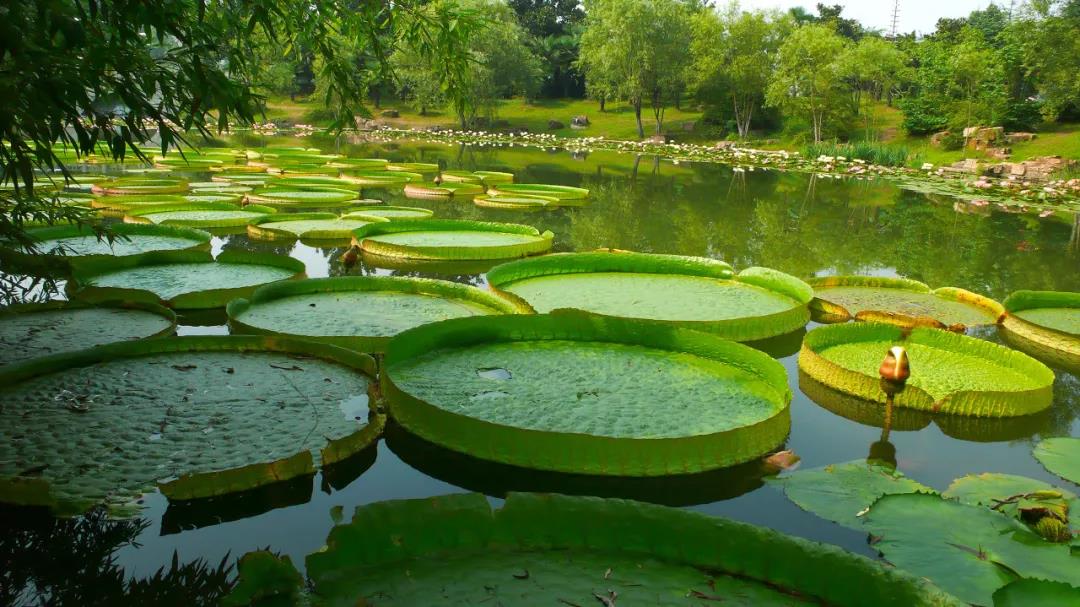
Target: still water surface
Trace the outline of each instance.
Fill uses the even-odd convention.
[[[236,145],[281,144],[311,145],[356,156],[439,163],[447,169],[512,171],[518,182],[556,183],[590,188],[591,200],[584,207],[532,212],[479,208],[467,200],[409,200],[398,192],[365,189],[365,195],[398,205],[434,208],[436,217],[527,223],[556,234],[556,251],[585,251],[601,247],[718,258],[740,268],[761,264],[805,278],[828,274],[866,274],[909,277],[935,286],[960,286],[1000,300],[1016,289],[1080,290],[1080,222],[1074,218],[1040,218],[995,212],[900,190],[886,182],[832,179],[772,171],[735,172],[723,165],[676,165],[669,161],[609,153],[578,154],[518,147],[491,148],[410,143],[351,143],[310,137],[302,140],[246,140]],[[804,513],[763,482],[758,464],[686,478],[619,480],[564,476],[490,465],[427,445],[391,426],[386,439],[354,461],[352,469],[240,499],[220,500],[200,509],[170,508],[160,495],[149,496],[145,517],[151,522],[134,546],[122,548],[115,556],[129,575],[144,576],[169,563],[175,550],[183,562],[202,557],[216,564],[222,557],[268,546],[291,556],[301,566],[305,555],[320,548],[332,524],[330,509],[342,505],[347,518],[355,506],[381,500],[424,497],[454,492],[481,491],[497,500],[508,491],[541,491],[626,497],[674,505],[754,523],[872,555],[863,535]],[[1080,435],[1080,377],[1059,369],[1053,410],[1035,420],[999,423],[958,420],[918,420],[891,434],[901,471],[941,491],[957,476],[990,471],[1019,474],[1059,483],[1029,455],[1033,443],[1046,436]],[[843,418],[811,400],[800,390],[795,353],[802,334],[767,346],[786,368],[793,393],[791,433],[786,443],[808,468],[865,457],[881,430]],[[484,285],[482,268],[448,268],[452,274],[376,268],[362,263],[347,270],[338,259],[345,249],[255,242],[240,234],[215,237],[213,250],[239,249],[288,254],[305,262],[309,277],[367,274],[419,275]],[[181,334],[228,333],[220,316],[182,318]],[[997,341],[993,328],[978,335]]]

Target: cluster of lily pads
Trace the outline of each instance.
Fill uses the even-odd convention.
[[[783,365],[747,343],[796,336],[801,374],[836,396],[939,416],[983,420],[1026,416],[1051,407],[1054,372],[1039,359],[1070,369],[1080,367],[1080,294],[1019,291],[1000,304],[976,293],[900,279],[832,276],[805,281],[768,267],[735,268],[717,259],[612,251],[548,254],[555,235],[526,225],[439,219],[423,209],[389,207],[362,197],[363,188],[413,188],[412,196],[451,198],[480,194],[489,206],[562,204],[587,198],[588,191],[566,186],[515,184],[510,173],[440,171],[437,165],[344,157],[309,148],[267,148],[154,158],[161,174],[85,179],[71,201],[122,219],[110,242],[88,224],[33,229],[39,252],[0,248],[0,256],[28,274],[57,272],[65,276],[71,302],[9,308],[0,313],[0,436],[0,500],[74,513],[103,502],[117,515],[137,513],[142,495],[156,488],[176,502],[208,498],[328,471],[365,451],[379,438],[387,417],[423,440],[488,461],[557,473],[644,477],[699,473],[760,459],[782,445],[790,430],[790,390]],[[537,600],[608,601],[645,592],[702,601],[747,592],[760,604],[787,604],[786,590],[832,604],[953,604],[953,599],[927,584],[864,559],[732,522],[615,500],[518,495],[495,513],[477,496],[381,504],[359,509],[352,523],[336,526],[325,550],[309,557],[307,570],[318,600],[352,602],[377,595],[422,602],[436,589],[463,601],[524,591]],[[1049,500],[1031,529],[1008,518],[984,524],[1016,536],[993,544],[1015,555],[990,560],[1013,571],[963,587],[922,572],[905,536],[890,561],[932,580],[964,600],[988,604],[992,593],[1013,578],[1042,577],[1080,585],[1065,569],[1076,558],[1049,540],[1073,539],[1066,493],[1049,496],[1034,488],[1011,501],[1022,519],[1032,499]],[[307,278],[303,262],[284,256],[227,251],[213,257],[208,230],[244,230],[252,239],[340,239],[379,264],[487,263],[488,290],[437,280],[396,277]],[[236,602],[301,593],[301,575],[271,554],[245,556]],[[177,312],[224,308],[231,336],[173,337]],[[872,506],[867,521],[880,521],[876,535],[903,527],[892,518],[961,507],[938,496],[918,496],[920,505]],[[906,347],[912,375],[899,394],[887,393],[878,375],[881,358],[893,346]],[[1038,449],[1048,467],[1074,463],[1080,439],[1052,439]],[[982,325],[999,325],[1016,351],[963,333]],[[1002,588],[1006,595],[1076,590],[1026,585]],[[599,537],[587,531],[616,518],[621,534]],[[168,171],[210,171],[211,181],[189,181]],[[582,573],[578,561],[607,567],[600,581]],[[857,582],[848,587],[831,583],[840,570]],[[813,567],[796,566],[790,552],[805,553]],[[804,333],[810,319],[829,324]]]
[[[806,157],[795,151],[762,150],[732,145],[714,146],[689,143],[615,140],[602,137],[565,138],[543,133],[515,132],[497,132],[445,129],[436,130],[415,128],[405,129],[384,126],[374,131],[358,133],[370,140],[390,141],[405,138],[425,141],[500,146],[529,146],[552,150],[563,149],[572,152],[610,151],[661,156],[678,162],[712,162],[732,165],[738,171],[757,169],[806,172],[826,176],[861,179],[869,177],[893,180],[902,188],[963,197],[976,203],[993,202],[1004,211],[1045,215],[1057,212],[1073,214],[1080,210],[1080,179],[1060,179],[1045,183],[1034,183],[1015,178],[997,179],[955,175],[928,165],[918,168],[884,166],[839,156]]]

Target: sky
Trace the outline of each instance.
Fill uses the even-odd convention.
[[[942,17],[958,17],[968,15],[971,11],[984,8],[991,3],[991,0],[900,0],[899,31],[904,33],[915,31],[924,34],[932,32],[938,19]],[[894,0],[823,0],[826,5],[840,4],[845,7],[843,15],[850,18],[855,18],[868,28],[879,29],[887,33],[891,27]],[[776,8],[784,10],[797,6],[802,6],[815,14],[817,1],[785,0],[740,0],[739,5],[745,9],[771,9]],[[1008,8],[1009,0],[998,0],[999,7]],[[721,0],[716,4],[721,5],[725,2]]]

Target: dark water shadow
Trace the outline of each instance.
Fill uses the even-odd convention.
[[[759,340],[743,342],[746,345],[752,347],[761,351],[776,359],[780,359],[795,355],[799,352],[804,338],[807,332],[804,327],[790,333]]]
[[[703,473],[657,477],[616,477],[569,474],[535,470],[478,459],[434,444],[412,434],[392,422],[387,425],[384,437],[390,450],[407,464],[425,474],[465,489],[500,498],[513,491],[539,492],[630,499],[670,506],[689,506],[732,499],[762,487],[764,477],[772,473],[758,460],[727,468]]]
[[[313,475],[308,475],[242,492],[209,498],[183,501],[170,501],[161,521],[160,535],[168,535],[257,516],[275,509],[307,504],[313,496]],[[327,493],[344,488],[373,466],[376,460],[377,450],[374,444],[349,457],[322,470],[320,488]]]
[[[177,311],[178,325],[206,327],[217,327],[227,324],[228,316],[224,307],[208,309]]]

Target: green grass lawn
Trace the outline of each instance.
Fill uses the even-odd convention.
[[[534,133],[548,133],[563,137],[599,137],[622,140],[638,140],[632,107],[624,103],[609,103],[604,112],[600,112],[597,101],[576,99],[538,100],[528,103],[519,98],[498,101],[496,120],[506,120],[512,129],[523,127]],[[986,159],[985,153],[965,149],[948,151],[930,144],[929,137],[909,135],[902,130],[902,113],[896,108],[881,104],[875,108],[873,136],[883,143],[908,147],[913,167],[929,162],[939,167],[968,158]],[[1014,145],[1012,161],[1021,161],[1032,157],[1056,155],[1080,160],[1080,124],[1052,124],[1039,129],[1035,140]],[[440,126],[455,128],[459,126],[454,115],[444,111],[429,112],[422,116],[405,104],[395,100],[371,111],[374,117],[385,124],[401,128]],[[321,100],[309,100],[274,97],[268,101],[267,118],[272,121],[325,125],[328,120]],[[709,142],[700,125],[701,114],[698,110],[667,108],[664,117],[664,131],[678,141]],[[751,146],[766,149],[801,150],[805,144],[775,135],[764,135],[747,143]],[[642,116],[647,138],[653,133],[655,125],[652,111],[645,107]],[[584,129],[572,129],[568,126],[575,115],[586,115],[592,124]],[[398,110],[399,118],[382,117],[381,112],[389,109]],[[548,129],[548,120],[556,120],[566,125],[560,129]],[[697,123],[695,131],[685,130],[684,125],[691,122]]]
[[[506,120],[512,127],[523,127],[534,133],[549,133],[562,137],[601,137],[624,140],[637,140],[636,124],[632,108],[626,104],[607,104],[606,111],[600,112],[598,103],[590,100],[565,99],[557,100],[538,100],[528,103],[518,98],[498,101],[496,120]],[[435,126],[458,127],[456,116],[447,112],[430,112],[423,116],[402,103],[384,103],[380,109],[370,108],[374,118],[386,124],[402,128]],[[296,123],[321,124],[326,122],[319,115],[323,107],[320,100],[292,100],[274,97],[268,101],[267,118],[272,121],[286,120]],[[684,123],[700,121],[701,111],[669,108],[664,113],[664,130],[679,140],[694,139],[693,133],[684,130]],[[647,137],[654,133],[655,123],[652,110],[646,107],[641,114]],[[589,118],[590,126],[583,129],[570,129],[571,118],[582,114]],[[386,109],[398,110],[400,118],[387,118],[380,115]],[[560,129],[548,129],[548,120],[557,120],[565,126]]]

